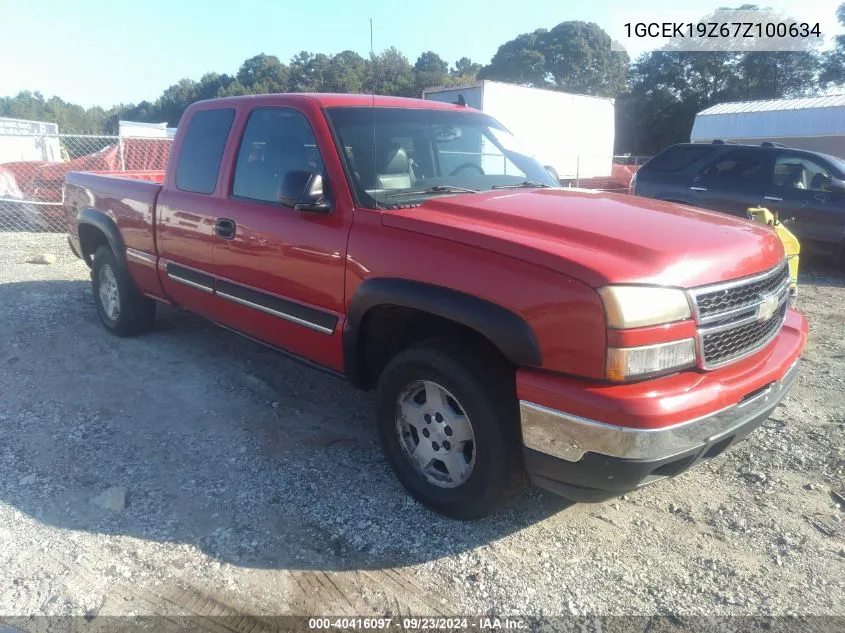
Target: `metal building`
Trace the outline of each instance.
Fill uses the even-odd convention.
[[[794,148],[810,150],[845,158],[845,95],[741,102],[719,104],[706,109],[697,114],[690,136],[691,142],[711,142],[716,139],[743,143],[758,144],[765,141],[781,143]]]

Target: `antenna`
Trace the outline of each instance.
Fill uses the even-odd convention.
[[[372,160],[373,173],[375,177],[377,171],[376,130],[376,109],[375,104],[376,82],[376,58],[374,53],[373,38],[373,19],[369,18],[370,28],[370,49],[372,73],[371,91],[372,95],[372,131],[373,135]],[[375,185],[377,186],[378,182],[376,177]]]

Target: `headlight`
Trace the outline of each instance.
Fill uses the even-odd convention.
[[[623,381],[666,373],[695,365],[696,358],[694,339],[689,338],[678,341],[647,346],[626,348],[608,348],[606,369],[607,379],[614,381]]]
[[[606,312],[608,327],[622,329],[656,325],[691,318],[691,312],[685,293],[677,289],[641,286],[607,286],[598,290]]]

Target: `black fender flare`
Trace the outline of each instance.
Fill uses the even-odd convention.
[[[83,226],[91,226],[97,229],[105,235],[106,239],[118,262],[124,265],[126,264],[124,242],[119,230],[114,221],[107,215],[101,211],[91,208],[86,208],[79,211],[77,215],[77,234],[80,244],[81,255],[87,264],[91,262],[85,257],[86,253],[82,241],[79,229]]]
[[[516,365],[539,367],[542,363],[542,355],[534,332],[523,318],[505,307],[469,294],[446,287],[422,282],[395,278],[372,278],[360,284],[350,302],[343,330],[343,344],[345,373],[352,384],[361,388],[366,381],[361,371],[358,347],[361,326],[368,311],[379,306],[394,306],[414,309],[450,320],[476,331],[490,341],[509,360]]]

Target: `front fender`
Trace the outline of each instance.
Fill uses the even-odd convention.
[[[376,307],[387,305],[414,309],[456,322],[477,332],[490,341],[509,360],[518,366],[537,367],[542,366],[542,356],[537,339],[532,329],[522,317],[499,305],[474,296],[442,286],[397,278],[370,278],[360,284],[350,302],[343,333],[343,344],[346,372],[353,384],[360,384],[359,375],[358,340],[366,312]]]

